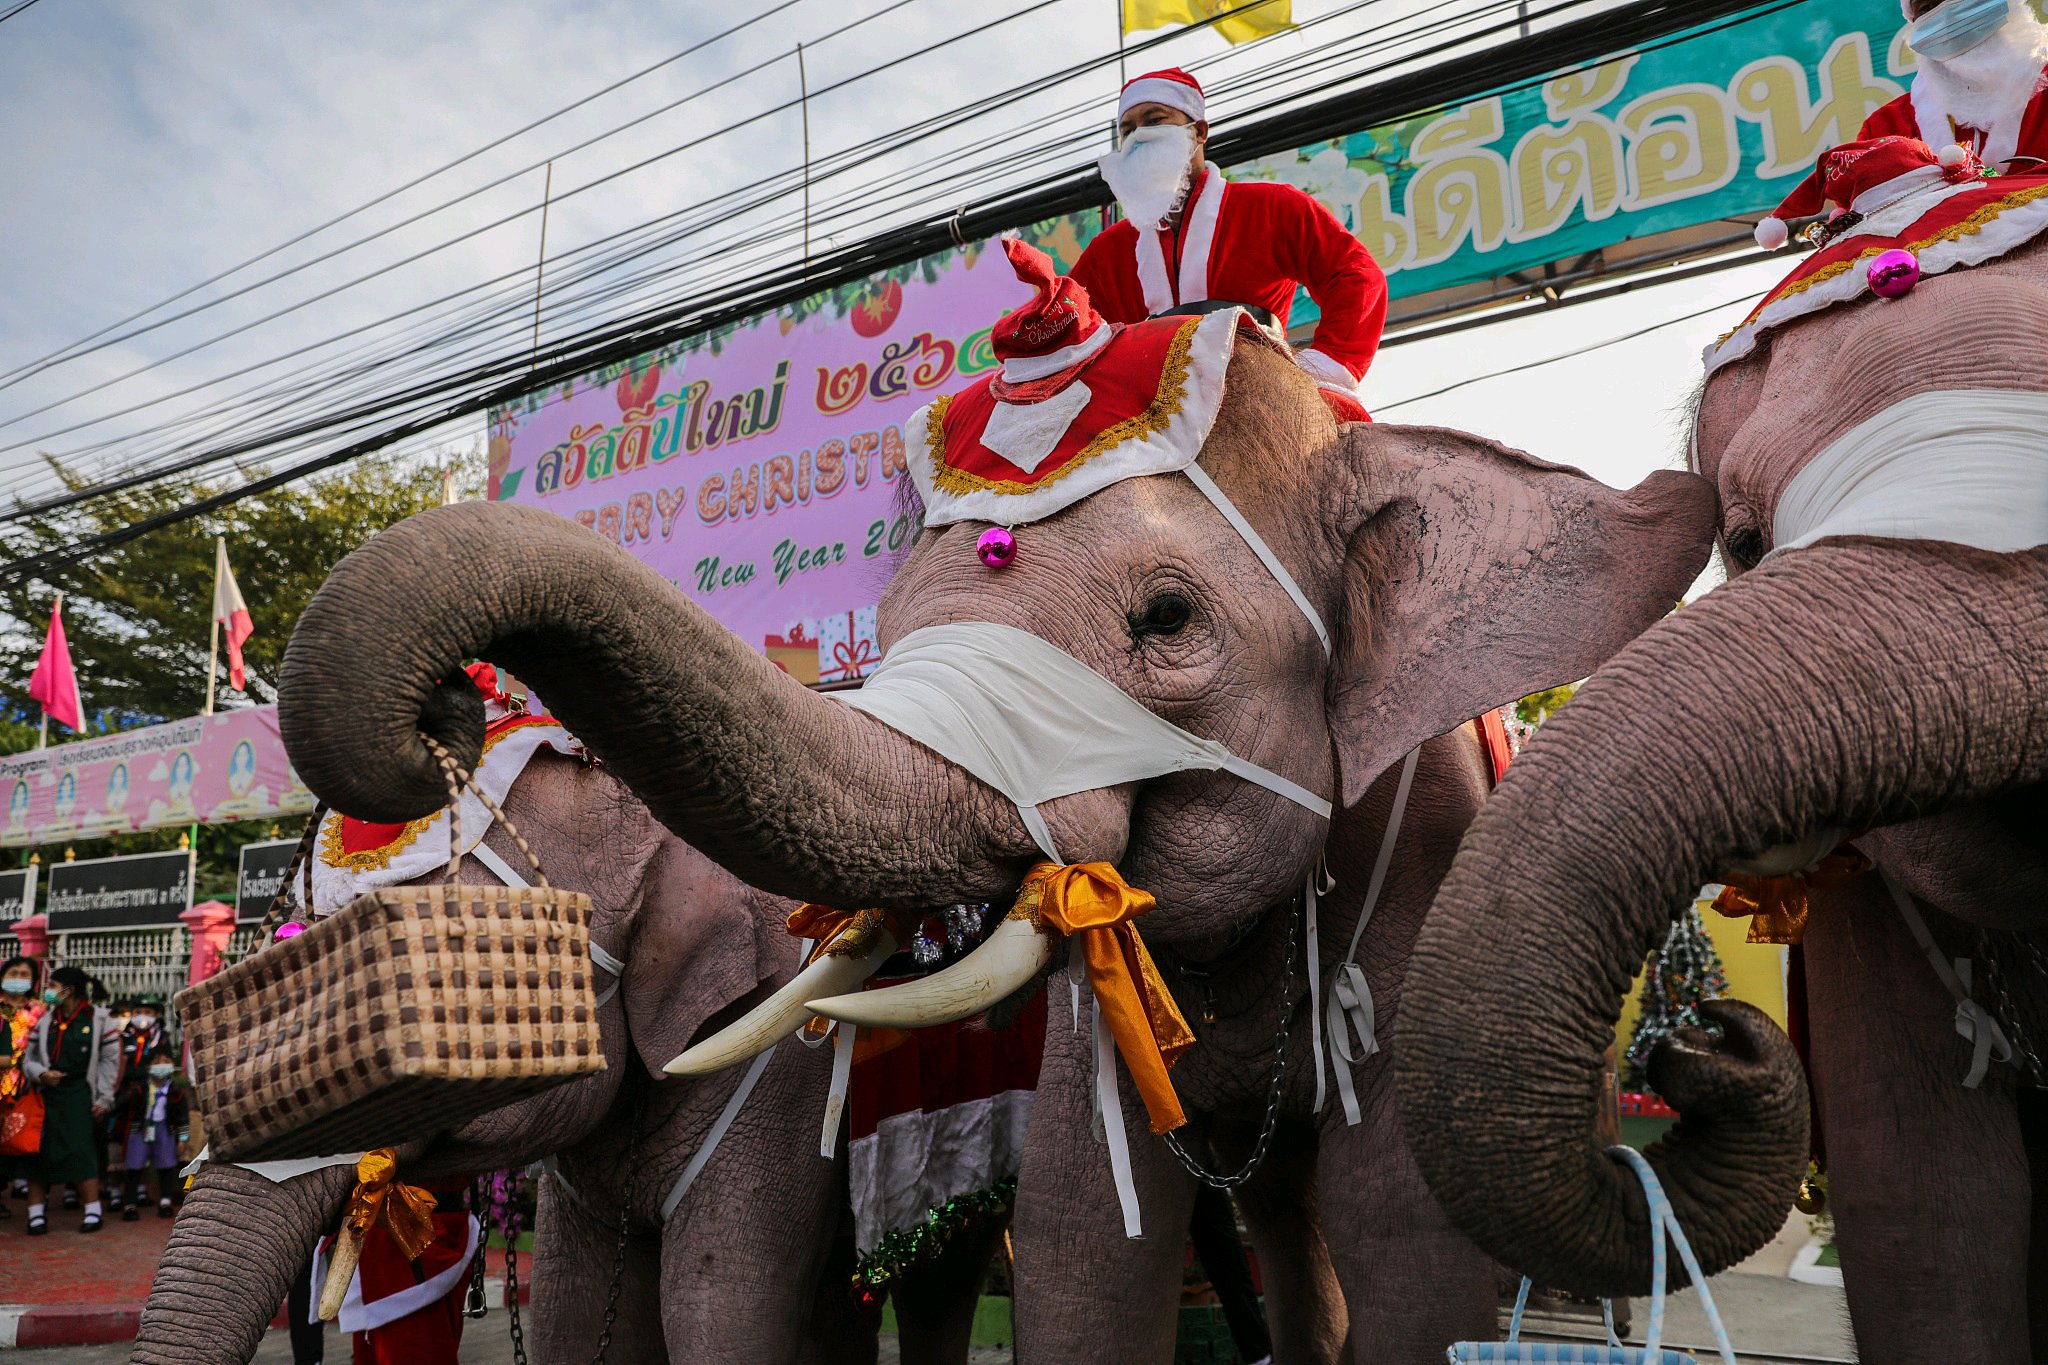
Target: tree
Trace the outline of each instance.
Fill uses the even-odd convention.
[[[107,733],[197,714],[203,708],[214,583],[214,537],[226,535],[233,569],[250,608],[255,633],[243,648],[250,678],[247,695],[228,686],[224,649],[216,705],[224,708],[274,700],[274,683],[293,625],[334,562],[382,528],[444,500],[443,470],[414,460],[364,459],[322,478],[295,484],[153,532],[49,577],[0,590],[0,606],[15,626],[0,639],[0,668],[12,681],[12,716],[0,716],[0,753],[35,747],[37,710],[25,695],[54,592],[64,592],[66,628],[91,734]],[[0,529],[0,552],[12,559],[63,546],[82,536],[117,528],[218,490],[219,484],[181,481],[149,486]],[[195,898],[233,900],[239,845],[266,838],[296,836],[302,824],[287,817],[199,827]],[[39,850],[45,866],[73,852],[79,859],[175,849],[189,832],[173,828],[71,841]],[[458,458],[456,491],[474,497],[481,486],[483,459],[480,447]],[[80,487],[84,479],[52,461],[67,486]]]
[[[247,697],[229,690],[222,665],[219,700],[229,705],[274,700],[274,682],[292,626],[331,566],[376,531],[443,500],[442,471],[411,461],[364,459],[325,476],[228,505],[211,514],[169,526],[26,584],[0,590],[0,608],[19,625],[0,641],[0,668],[17,686],[18,715],[37,716],[25,694],[54,592],[64,592],[66,628],[91,731],[101,733],[197,714],[204,704],[214,576],[214,539],[225,535],[232,567],[248,603],[256,632],[243,649],[250,676]],[[0,529],[0,551],[10,560],[75,543],[80,537],[121,527],[219,490],[220,485],[180,480],[153,484]],[[481,480],[482,452],[472,451],[462,458],[459,485],[473,495]],[[51,461],[68,487],[82,486],[83,477]]]
[[[1672,925],[1663,946],[1648,956],[1639,1000],[1640,1013],[1626,1052],[1626,1083],[1633,1088],[1647,1089],[1646,1066],[1657,1043],[1678,1030],[1699,1025],[1698,1004],[1726,995],[1727,983],[1724,966],[1701,918],[1698,904],[1691,904]]]

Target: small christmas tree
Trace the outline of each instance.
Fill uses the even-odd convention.
[[[1627,1087],[1639,1090],[1648,1090],[1646,1070],[1650,1056],[1659,1041],[1681,1028],[1696,1026],[1700,1022],[1697,1006],[1701,1001],[1721,998],[1727,991],[1726,971],[1694,903],[1673,923],[1662,948],[1649,954],[1641,992],[1639,1017],[1625,1054]]]

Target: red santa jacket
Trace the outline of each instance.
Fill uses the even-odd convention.
[[[1982,130],[1958,122],[1937,106],[1933,94],[1916,82],[1915,88],[1877,109],[1866,119],[1858,133],[1859,139],[1896,135],[1918,138],[1937,150],[1958,141],[1972,150],[1988,165],[1996,168],[2018,156],[2048,160],[2048,93],[2038,87],[2023,109],[1994,129]],[[2016,171],[2039,170],[2038,166],[2022,165]]]
[[[1072,268],[1071,275],[1085,287],[1095,308],[1111,321],[1130,323],[1179,304],[1213,299],[1265,307],[1284,330],[1297,287],[1305,288],[1322,312],[1312,341],[1296,358],[1321,384],[1353,393],[1376,353],[1385,319],[1388,295],[1385,275],[1361,242],[1315,199],[1291,185],[1266,182],[1227,182],[1212,163],[1190,189],[1188,207],[1171,229],[1140,232],[1126,220],[1099,233]]]

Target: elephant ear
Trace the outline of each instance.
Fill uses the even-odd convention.
[[[622,992],[634,1051],[655,1080],[667,1080],[662,1067],[682,1052],[711,1019],[753,994],[762,983],[791,972],[796,966],[797,944],[781,930],[788,906],[752,889],[689,845],[662,830],[659,847],[646,867]]]
[[[1347,805],[1355,803],[1381,773],[1422,742],[1522,696],[1586,676],[1637,634],[1670,611],[1707,561],[1717,504],[1711,485],[1694,475],[1661,470],[1627,491],[1483,439],[1441,428],[1359,423],[1344,428],[1335,449],[1356,494],[1348,533],[1343,615],[1331,679],[1330,712]]]

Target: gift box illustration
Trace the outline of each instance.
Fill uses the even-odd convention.
[[[876,606],[870,605],[816,620],[812,627],[817,639],[816,667],[819,680],[829,682],[858,680],[873,670],[882,657],[876,642]]]
[[[818,638],[803,621],[790,624],[783,635],[770,634],[764,637],[763,651],[770,661],[804,685],[814,685],[819,681],[820,655]]]

